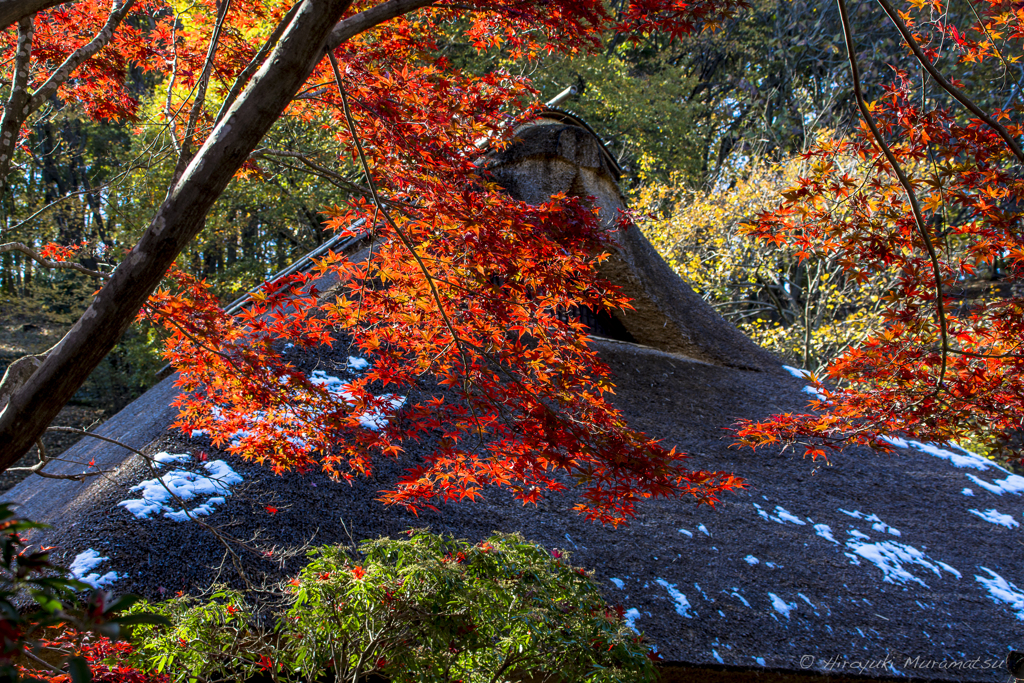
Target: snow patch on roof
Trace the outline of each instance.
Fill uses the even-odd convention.
[[[349,356],[347,360],[347,368],[353,371],[358,371],[366,369],[369,365],[369,362],[364,358],[352,356]]]
[[[839,542],[833,537],[831,529],[828,524],[820,523],[814,525],[815,533],[819,536],[835,544],[839,545]]]
[[[786,365],[782,365],[782,368],[788,372],[794,377],[798,379],[808,379],[811,374],[809,371],[801,369]]]
[[[752,555],[747,555],[744,559],[746,562],[752,566],[758,564],[759,562],[758,558],[757,558]]]
[[[375,398],[382,402],[383,406],[371,408],[357,417],[360,426],[373,431],[379,431],[387,426],[388,418],[405,404],[406,398],[392,394],[385,394]],[[328,391],[339,396],[346,402],[350,404],[355,402],[354,395],[350,392],[348,383],[335,376],[329,375],[324,370],[314,370],[309,377],[311,382],[322,386]],[[367,360],[349,356],[349,367],[355,370],[362,369],[369,365]]]
[[[186,453],[178,454],[172,454],[164,451],[149,457],[159,466],[174,462],[188,462],[192,456]]]
[[[244,479],[221,459],[202,464],[207,475],[182,469],[171,470],[161,477],[146,480],[131,488],[131,492],[141,492],[141,498],[121,501],[117,505],[123,507],[139,519],[148,519],[153,514],[161,514],[170,519],[181,522],[186,521],[192,516],[202,516],[211,514],[216,506],[225,504],[225,496],[230,495],[230,487],[241,483]],[[170,502],[179,503],[191,500],[201,496],[208,496],[207,500],[189,510],[172,508]]]
[[[792,610],[797,608],[797,603],[795,602],[789,603],[784,600],[774,593],[769,592],[768,594],[771,599],[773,608],[788,619],[791,618],[789,614]]]
[[[934,456],[948,460],[957,467],[977,469],[983,471],[996,470],[1007,474],[1006,478],[989,483],[972,474],[965,475],[980,486],[997,495],[1009,492],[1018,495],[1024,494],[1024,477],[1014,474],[1005,468],[986,458],[954,444],[946,444],[949,448],[943,448],[936,445],[890,437],[882,437],[883,441],[900,448],[913,448]],[[966,488],[961,491],[965,495],[973,495],[973,491]]]
[[[877,515],[873,514],[868,515],[857,510],[851,511],[839,508],[838,511],[849,516],[872,523],[872,528],[876,531],[883,533],[888,533],[895,536],[902,536],[900,531],[883,522]]]
[[[1020,495],[1024,492],[1024,477],[1013,474],[1009,474],[1003,479],[992,482],[987,482],[972,474],[966,474],[967,477],[983,488],[997,495],[1001,495],[1005,492]]]
[[[741,601],[745,606],[749,608],[750,604],[739,592],[739,588],[734,587],[729,594],[735,597]]]
[[[609,581],[613,584],[619,589],[622,590],[624,587],[624,583],[621,579],[615,578],[610,578]]]
[[[72,562],[69,568],[73,578],[89,585],[96,589],[109,584],[123,577],[116,572],[108,572],[102,575],[91,571],[110,558],[101,555],[95,550],[90,548],[77,555]]]
[[[989,574],[989,579],[975,574],[975,579],[987,588],[990,598],[997,603],[1007,603],[1016,613],[1017,618],[1024,621],[1024,593],[1015,585],[1009,582],[992,570],[985,567],[979,568]]]
[[[790,523],[796,525],[806,525],[806,522],[792,514],[780,506],[775,506],[774,515],[770,514],[759,506],[756,502],[752,504],[757,510],[759,516],[768,521],[773,521],[782,524]]]
[[[673,600],[675,604],[675,610],[681,616],[688,618],[693,618],[696,614],[690,614],[691,605],[685,595],[678,591],[675,584],[671,584],[661,578],[657,578],[655,582],[665,588],[669,595]]]
[[[967,511],[973,514],[988,522],[1010,528],[1019,527],[1019,523],[1010,515],[1001,513],[994,509],[990,509],[983,512],[976,509],[970,509]]]
[[[950,461],[956,467],[977,469],[984,471],[998,466],[981,456],[953,444],[947,444],[948,448],[956,449],[956,451],[934,445],[912,440],[906,440],[901,438],[882,436],[881,440],[898,448],[913,448],[934,456]]]
[[[775,512],[778,518],[796,525],[804,525],[807,523],[793,515],[780,506],[775,506]]]
[[[883,571],[883,582],[905,584],[911,582],[917,583],[924,587],[929,588],[924,581],[907,571],[905,565],[915,565],[923,567],[942,577],[940,567],[935,564],[921,551],[911,546],[891,541],[868,543],[856,537],[847,540],[846,545],[854,554],[870,561]],[[956,570],[942,563],[944,568],[949,572],[959,576]],[[859,536],[866,538],[863,534]]]
[[[698,525],[697,529],[707,536],[711,535],[704,524],[699,524],[701,525]]]
[[[635,622],[641,615],[639,611],[635,608],[631,608],[625,611],[623,616],[626,626],[633,630],[635,632],[639,633],[638,629],[635,626]]]
[[[962,489],[961,493],[966,496],[974,496],[973,490],[968,487],[966,487]]]

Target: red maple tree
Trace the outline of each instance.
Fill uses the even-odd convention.
[[[811,402],[813,413],[777,415],[766,421],[743,423],[737,432],[741,443],[754,447],[779,442],[805,444],[807,454],[818,457],[857,443],[889,451],[892,438],[913,438],[937,444],[982,435],[1012,460],[1021,458],[1024,417],[1024,299],[1019,283],[1024,275],[1024,242],[1020,209],[1023,199],[1020,107],[983,107],[951,73],[1009,67],[1019,60],[1024,36],[1024,8],[1000,0],[972,3],[972,23],[958,28],[940,3],[916,0],[903,10],[878,0],[904,41],[908,61],[874,102],[866,102],[856,58],[858,44],[851,33],[844,0],[839,2],[862,122],[853,138],[824,140],[806,154],[811,172],[777,206],[746,227],[759,239],[796,245],[803,253],[837,260],[848,277],[859,281],[882,269],[899,272],[899,281],[883,296],[886,325],[881,333],[848,350],[829,365],[825,378],[810,377],[821,398]],[[979,267],[1000,275],[997,295],[976,296]],[[921,98],[921,83],[907,72],[926,74],[931,98]],[[859,174],[846,167],[842,159],[857,158],[868,172]],[[842,215],[826,208],[842,198]]]
[[[477,497],[485,486],[506,486],[526,503],[575,481],[583,486],[579,512],[615,524],[630,515],[639,498],[689,493],[706,502],[739,482],[728,474],[687,470],[682,455],[632,431],[607,400],[609,377],[578,324],[561,322],[555,312],[582,306],[608,310],[628,304],[596,271],[612,244],[586,199],[558,196],[537,207],[513,200],[490,180],[481,159],[480,141],[497,150],[510,142],[514,126],[537,95],[527,79],[497,68],[479,77],[454,68],[439,48],[436,37],[456,26],[477,50],[499,50],[511,57],[597,48],[605,31],[681,33],[709,25],[734,6],[732,0],[691,5],[665,0],[637,0],[612,17],[599,0],[487,0],[453,5],[430,0],[257,2],[203,0],[184,22],[170,6],[154,1],[116,4],[112,13],[91,2],[67,3],[23,17],[9,37],[8,51],[15,54],[13,95],[32,102],[65,56],[102,42],[61,84],[61,97],[78,99],[95,116],[131,117],[136,104],[122,85],[127,64],[150,70],[166,82],[165,120],[178,158],[174,179],[149,228],[110,277],[78,324],[13,395],[0,418],[0,467],[24,453],[60,407],[140,310],[170,330],[167,354],[181,373],[181,429],[207,431],[216,445],[281,470],[318,467],[343,478],[370,473],[375,456],[399,456],[409,441],[432,437],[437,447],[383,499],[414,508],[432,501]],[[364,177],[346,206],[324,208],[335,231],[368,230],[375,245],[371,259],[356,264],[328,252],[309,274],[292,275],[264,285],[244,312],[227,316],[202,282],[172,269],[165,288],[155,291],[181,249],[200,230],[205,213],[233,175],[261,173],[253,152],[268,128],[282,115],[322,127],[334,140],[339,158],[352,158]],[[372,370],[342,386],[299,372],[281,352],[287,344],[310,349],[330,343],[344,333],[372,360]],[[319,301],[311,282],[326,271],[335,273],[343,288],[331,301]],[[429,377],[437,390],[409,405],[397,394]],[[8,105],[4,120],[17,133],[28,114]],[[69,24],[76,29],[63,43],[56,38]]]

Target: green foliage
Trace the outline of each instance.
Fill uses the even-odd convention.
[[[273,677],[312,680],[330,672],[340,680],[358,680],[374,672],[396,682],[501,681],[542,680],[602,682],[654,680],[654,668],[642,639],[624,624],[621,612],[608,608],[588,574],[518,535],[496,535],[477,545],[417,530],[406,540],[379,539],[362,543],[359,558],[343,547],[325,547],[311,552],[312,560],[288,586],[286,606],[276,614],[277,626],[267,634],[240,593],[223,590],[204,603],[185,597],[136,609],[155,610],[174,624],[166,629],[147,627],[136,631],[138,666],[169,673],[174,680],[212,681],[270,672]]]

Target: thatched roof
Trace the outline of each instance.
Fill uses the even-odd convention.
[[[145,452],[195,455],[201,450],[225,461],[241,479],[205,519],[230,536],[255,543],[261,552],[238,551],[237,565],[206,529],[158,515],[140,520],[117,503],[139,497],[130,489],[152,475],[140,458],[130,456],[108,477],[78,486],[36,478],[22,483],[3,498],[27,503],[26,512],[55,525],[44,537],[68,562],[90,548],[105,558],[94,573],[117,572],[111,589],[153,596],[205,589],[213,577],[239,584],[242,569],[252,578],[279,579],[295,571],[304,556],[290,551],[305,544],[346,543],[423,526],[476,541],[496,531],[517,531],[546,546],[569,551],[573,563],[593,569],[610,602],[624,605],[635,627],[646,633],[669,662],[951,680],[1006,680],[994,667],[1020,639],[1024,617],[1024,482],[981,458],[949,449],[907,447],[896,456],[854,451],[827,464],[808,461],[791,452],[735,450],[727,428],[737,420],[806,408],[804,384],[715,315],[659,261],[639,234],[625,235],[620,263],[641,299],[638,318],[621,320],[635,342],[594,340],[617,381],[616,403],[633,427],[691,454],[693,467],[729,470],[747,479],[748,489],[726,497],[714,510],[683,499],[645,502],[632,524],[612,530],[586,522],[572,512],[572,492],[524,508],[502,492],[491,491],[484,502],[451,505],[419,517],[376,502],[377,493],[395,480],[404,465],[382,462],[372,478],[343,485],[318,474],[275,476],[255,465],[234,461],[211,449],[207,441],[164,432],[145,445]],[[558,122],[523,131],[524,147],[497,160],[499,177],[524,197],[569,183],[605,201],[617,195],[607,163],[577,127]],[[152,437],[138,423],[160,432],[168,418],[157,410],[174,390],[164,383],[104,426],[111,433],[133,423],[138,447]],[[295,358],[300,368],[352,373],[346,349]],[[81,443],[68,456],[91,449],[113,464],[122,457],[106,446]],[[195,458],[164,467],[208,474]],[[508,180],[516,166],[536,171],[532,179]],[[430,443],[410,449],[410,460],[423,456]],[[539,175],[545,168],[561,179],[557,184]]]

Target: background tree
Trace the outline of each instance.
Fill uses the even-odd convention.
[[[829,361],[883,328],[882,298],[899,276],[895,269],[880,269],[861,279],[848,277],[842,262],[831,253],[802,254],[797,247],[758,241],[745,234],[746,223],[776,204],[778,197],[809,171],[809,164],[797,155],[775,165],[753,160],[750,167],[735,171],[736,178],[722,177],[711,190],[686,190],[684,179],[675,175],[669,183],[646,182],[635,193],[634,207],[638,215],[646,218],[641,227],[672,267],[724,316],[764,347],[770,349],[790,364],[820,372]],[[828,203],[828,211],[840,215],[846,211],[841,198]],[[857,173],[857,158],[838,159],[852,173]]]

